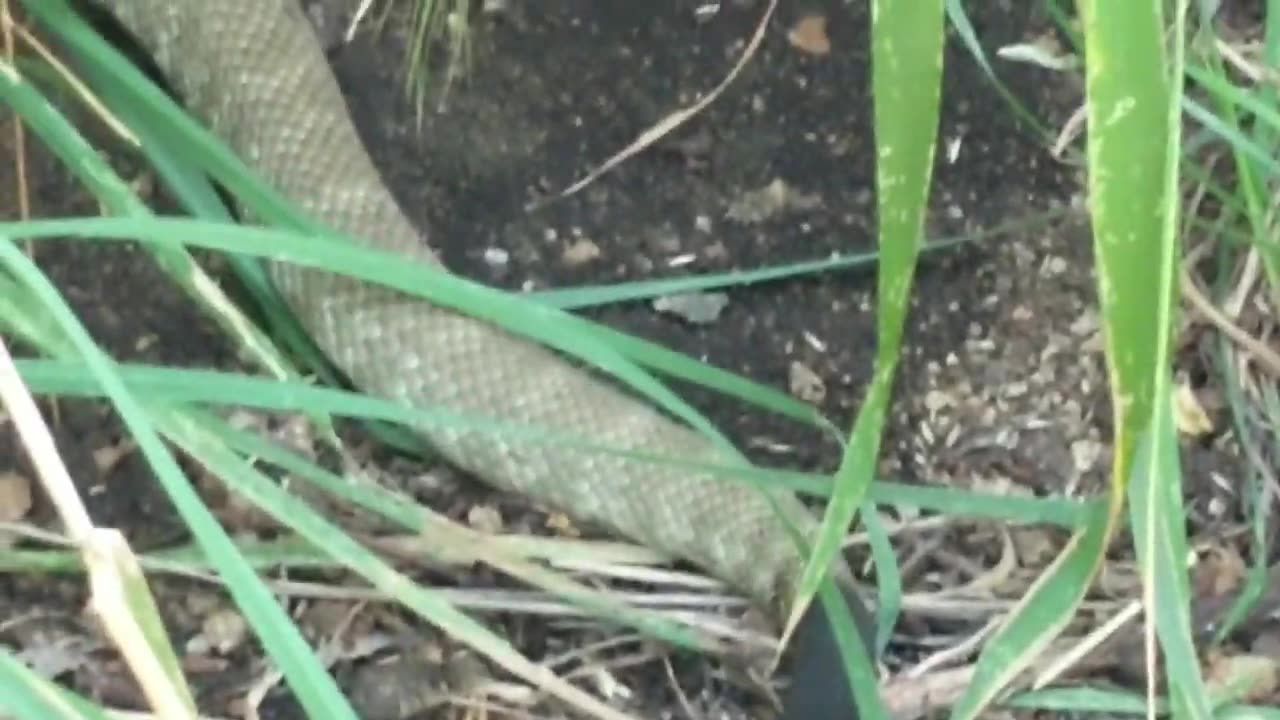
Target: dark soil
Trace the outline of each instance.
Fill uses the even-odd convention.
[[[402,88],[405,32],[363,33],[331,54],[358,126],[390,185],[451,268],[480,280],[511,289],[542,289],[748,268],[874,249],[874,168],[866,4],[833,0],[784,3],[742,78],[690,124],[575,195],[529,211],[526,204],[569,185],[672,111],[713,88],[745,47],[766,2],[735,0],[704,22],[695,18],[697,2],[651,3],[560,0],[547,3],[510,2],[505,13],[478,19],[472,72],[419,121]],[[1109,412],[1095,310],[1090,239],[1082,216],[1067,219],[926,259],[917,278],[895,409],[882,455],[885,478],[1041,496],[1093,491],[1108,467]],[[874,272],[867,270],[732,290],[725,313],[711,325],[691,325],[639,303],[591,311],[593,317],[782,389],[804,370],[820,379],[822,408],[841,426],[852,421],[876,351]],[[1053,159],[1041,139],[1019,123],[954,36],[948,46],[940,143],[957,151],[938,153],[930,236],[967,234],[1070,205],[1081,190],[1077,169]],[[149,262],[132,251],[83,244],[42,246],[38,258],[98,339],[119,358],[186,366],[235,366],[226,344]],[[106,467],[93,452],[119,445],[123,432],[115,418],[94,403],[59,404],[60,440],[97,522],[123,529],[139,550],[179,541],[183,532],[135,452]],[[933,592],[965,582],[1000,556],[1002,536],[991,528],[958,520],[900,538],[908,590]],[[812,432],[692,391],[688,395],[744,447],[770,464],[829,469],[835,452]],[[59,638],[85,633],[80,582],[26,574],[0,578],[1,618],[40,612]],[[682,657],[675,676],[684,694],[705,717],[767,717],[761,698],[736,690],[714,662]],[[1055,129],[1081,100],[1075,77],[1001,62],[996,66],[1014,93]],[[1234,459],[1206,444],[1188,448],[1195,485],[1188,501],[1193,519],[1208,527],[1233,520],[1235,498],[1207,480],[1212,472],[1234,476]],[[39,148],[33,148],[27,177],[38,217],[91,214],[97,208]],[[1026,2],[975,3],[975,30],[988,49],[1034,39],[1050,27]],[[155,586],[181,649],[226,602],[205,587],[162,579]],[[189,669],[212,713],[224,713],[249,680],[252,648],[225,658],[210,654]],[[634,694],[627,707],[643,717],[684,716],[660,662],[650,661],[617,673]],[[962,624],[909,608],[888,662],[894,670],[938,648],[919,638],[961,632]],[[749,223],[727,217],[743,196],[778,181],[818,202]],[[129,705],[132,690],[117,688],[114,654],[87,650],[66,676],[85,691]],[[1015,598],[1063,537],[1047,532],[1015,537],[1022,568],[1001,595]],[[786,31],[807,13],[825,15],[833,51],[812,56],[789,45]],[[0,470],[21,465],[6,424]],[[30,649],[30,634],[4,639]],[[49,520],[40,502],[30,521]]]

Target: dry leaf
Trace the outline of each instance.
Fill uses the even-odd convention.
[[[1181,382],[1174,388],[1173,406],[1175,421],[1178,430],[1183,434],[1198,437],[1211,433],[1214,428],[1213,423],[1197,398],[1193,390],[1185,382]]]
[[[1210,691],[1229,691],[1246,702],[1261,702],[1271,697],[1280,684],[1280,671],[1275,660],[1269,657],[1254,655],[1238,655],[1234,656],[1217,656],[1212,658],[1206,678]]]
[[[827,21],[825,17],[820,15],[810,15],[800,19],[788,34],[788,40],[795,47],[803,52],[813,55],[828,55],[831,49],[831,44],[826,29]]]

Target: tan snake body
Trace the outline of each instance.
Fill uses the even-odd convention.
[[[187,106],[256,171],[305,212],[338,231],[414,259],[436,262],[420,233],[397,206],[357,134],[323,52],[296,0],[91,0],[109,10],[148,52]],[[269,271],[281,294],[327,357],[362,391],[395,400],[543,428],[598,444],[694,460],[715,461],[719,452],[709,440],[546,349],[490,325],[375,286],[290,264],[274,263]],[[516,493],[697,565],[751,597],[780,622],[791,605],[804,559],[761,491],[744,483],[600,454],[504,440],[491,434],[426,426],[420,432],[449,461],[499,489]],[[774,502],[806,534],[816,530],[816,518],[789,492],[775,491]],[[796,714],[791,717],[851,718],[847,709],[831,715]]]

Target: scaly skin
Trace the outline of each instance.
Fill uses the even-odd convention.
[[[316,219],[376,247],[426,262],[437,263],[425,240],[397,206],[356,133],[322,51],[295,0],[93,0],[110,11],[148,51],[190,109],[266,180]],[[546,428],[601,444],[694,460],[715,461],[718,451],[704,438],[549,351],[487,324],[375,286],[287,264],[273,264],[270,271],[281,293],[324,352],[363,391],[421,406],[442,405],[454,411]],[[513,445],[489,434],[424,427],[421,435],[453,463],[498,488],[520,494],[700,566],[750,596],[779,621],[790,606],[803,560],[779,518],[759,491],[741,483],[613,457],[530,444]],[[816,520],[791,493],[776,492],[776,503],[805,534],[816,529]]]

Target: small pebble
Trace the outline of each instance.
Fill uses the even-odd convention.
[[[728,297],[723,293],[691,293],[655,298],[651,305],[659,312],[675,315],[693,324],[709,324],[715,322],[728,304]]]

